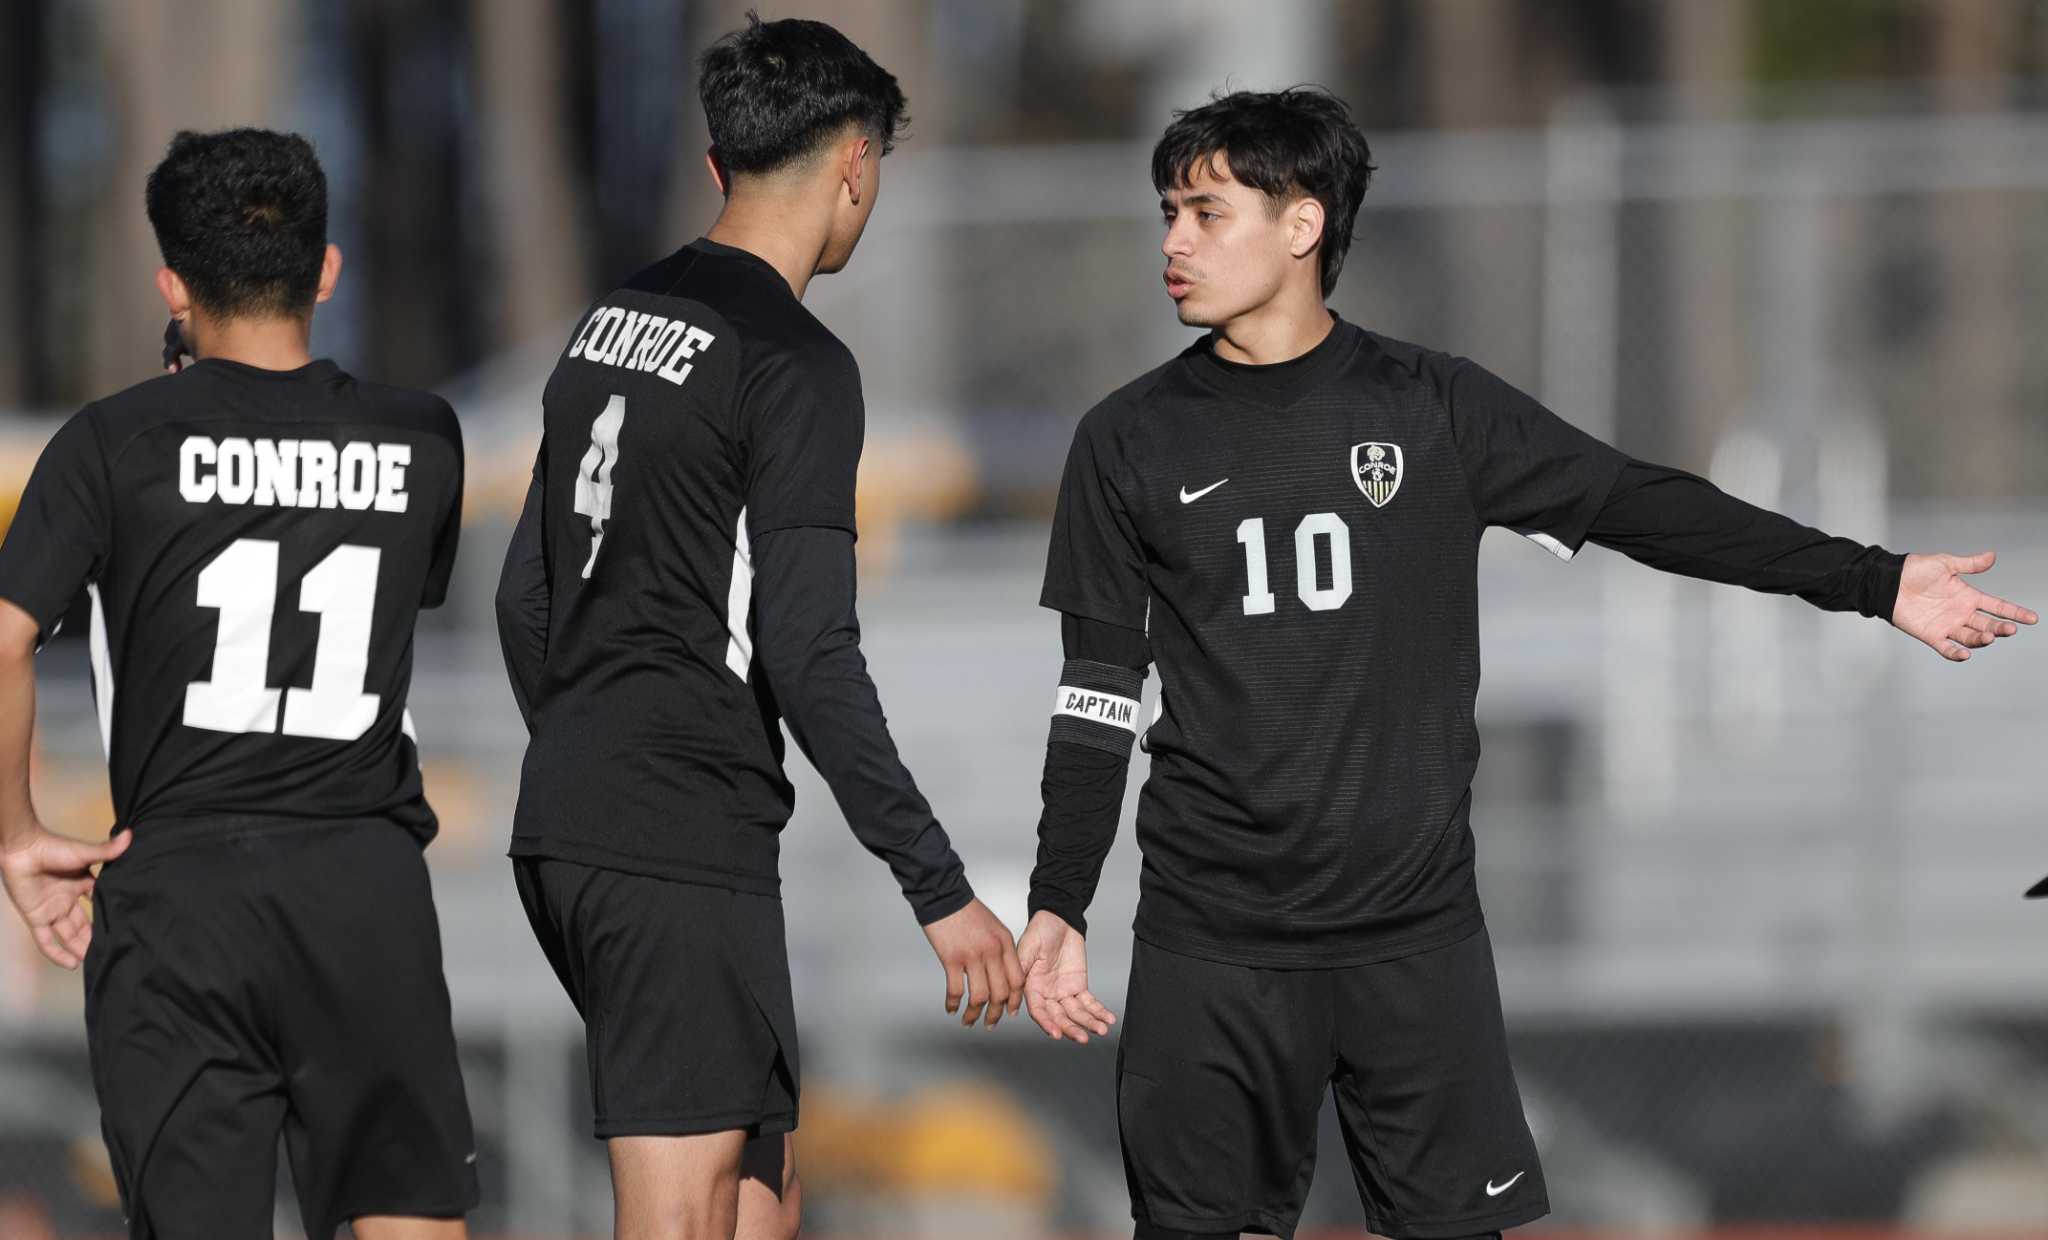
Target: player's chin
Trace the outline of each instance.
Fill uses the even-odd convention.
[[[1212,314],[1205,311],[1204,307],[1198,303],[1194,295],[1190,294],[1176,301],[1175,306],[1179,321],[1188,326],[1202,328],[1208,328],[1216,326],[1220,320]]]

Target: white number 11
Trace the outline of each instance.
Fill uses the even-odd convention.
[[[342,544],[327,555],[300,582],[300,610],[322,616],[310,687],[279,690],[267,686],[271,625],[276,603],[279,545],[274,539],[237,539],[198,575],[198,605],[221,612],[210,680],[188,683],[182,717],[186,726],[230,733],[274,732],[303,737],[348,741],[361,737],[375,721],[381,696],[364,692],[380,555],[378,548]],[[283,699],[282,728],[277,707]]]

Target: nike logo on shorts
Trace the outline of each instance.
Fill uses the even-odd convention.
[[[1503,1183],[1497,1186],[1489,1180],[1486,1186],[1486,1192],[1489,1197],[1497,1196],[1506,1191],[1525,1175],[1526,1171],[1518,1171],[1516,1174]]]

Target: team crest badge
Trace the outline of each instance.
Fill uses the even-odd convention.
[[[1400,446],[1381,443],[1360,443],[1351,449],[1351,463],[1353,480],[1365,496],[1376,508],[1385,506],[1399,489],[1403,474],[1403,456]]]

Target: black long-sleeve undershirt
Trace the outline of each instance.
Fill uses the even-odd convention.
[[[1661,570],[1766,592],[1795,595],[1820,608],[1888,619],[1896,601],[1905,556],[1830,535],[1728,495],[1695,474],[1632,460],[1622,470],[1589,528],[1588,539]],[[1128,774],[1129,759],[1094,746],[1049,741],[1043,776],[1039,845],[1029,898],[1030,912],[1051,911],[1085,934],[1085,912],[1095,892],[1104,860],[1114,841]],[[1142,672],[1151,662],[1142,632],[1062,613],[1062,634],[1067,658],[1116,664]]]
[[[1729,495],[1696,475],[1659,465],[1631,460],[1623,469],[1588,530],[1588,539],[1660,570],[1764,592],[1795,595],[1826,611],[1855,611],[1867,617],[1889,619],[1895,604],[1905,556],[1824,533]]]
[[[503,654],[515,700],[530,735],[534,729],[533,704],[537,699],[548,643],[550,599],[542,525],[544,494],[542,481],[536,473],[509,544],[494,603]]]
[[[1043,809],[1039,830],[1039,843],[1028,902],[1028,912],[1050,911],[1081,933],[1086,931],[1085,914],[1098,884],[1103,861],[1114,842],[1128,773],[1129,757],[1094,746],[1050,740],[1041,785]],[[1144,632],[1062,613],[1062,635],[1065,657],[1129,668],[1142,674],[1151,661]]]
[[[826,781],[859,843],[888,864],[920,924],[929,924],[963,908],[974,898],[961,862],[898,755],[859,647],[854,537],[842,528],[796,527],[767,531],[753,540],[755,639],[759,662],[789,732]],[[496,600],[498,625],[513,692],[530,731],[548,646],[549,594],[541,526],[542,490],[537,479],[513,534]]]
[[[920,924],[929,924],[963,908],[974,898],[959,857],[898,755],[860,648],[855,606],[857,575],[853,535],[835,527],[795,527],[764,532],[752,542],[757,655],[787,727],[802,751],[827,782],[852,831],[863,846],[888,864]]]

